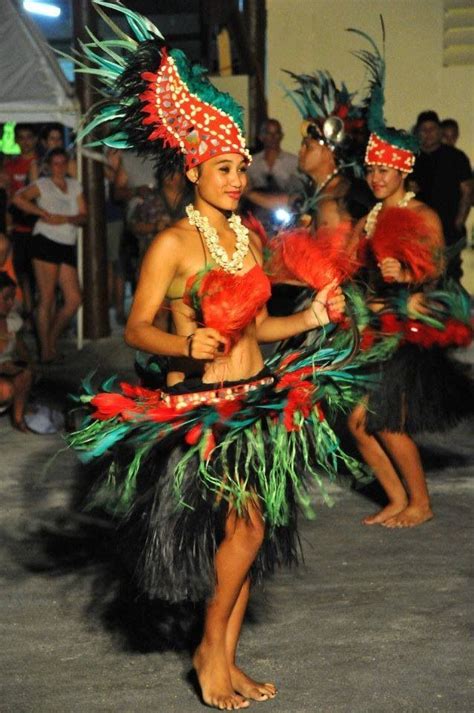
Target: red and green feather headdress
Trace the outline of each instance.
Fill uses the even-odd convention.
[[[221,154],[239,153],[249,162],[250,158],[242,132],[242,109],[229,94],[219,91],[208,79],[204,68],[192,64],[183,52],[165,48],[162,34],[147,18],[127,8],[118,1],[92,0],[94,7],[115,34],[114,39],[101,40],[88,31],[92,42],[80,44],[82,52],[74,60],[78,71],[95,75],[101,82],[104,100],[97,105],[80,133],[80,139],[102,124],[110,128],[109,135],[100,142],[114,148],[129,149],[155,156],[158,168],[170,173],[179,168],[188,169]],[[133,36],[126,35],[101,8],[109,8],[125,16]]]

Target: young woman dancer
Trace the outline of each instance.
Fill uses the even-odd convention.
[[[418,449],[407,429],[407,420],[412,415],[420,415],[423,404],[413,402],[419,395],[420,385],[413,380],[427,365],[424,361],[424,350],[412,345],[400,347],[393,358],[381,366],[382,382],[378,390],[370,396],[369,405],[360,403],[349,417],[349,426],[362,456],[372,468],[388,497],[388,505],[375,515],[364,518],[365,525],[382,524],[388,527],[408,527],[420,524],[433,516],[425,477]],[[373,146],[380,150],[381,141],[371,136],[371,147],[366,154],[367,181],[375,196],[380,201],[369,214],[358,223],[355,233],[362,241],[370,241],[377,229],[377,222],[387,216],[391,220],[395,246],[399,213],[387,213],[387,209],[403,210],[413,214],[415,227],[421,221],[426,227],[425,236],[429,235],[433,254],[441,255],[443,244],[441,223],[435,213],[425,205],[414,199],[414,194],[405,192],[404,183],[407,172],[400,169],[401,163],[392,157],[402,151],[398,147],[385,144],[386,155],[380,164]],[[375,265],[373,253],[366,250],[370,269],[368,302],[374,311],[383,309],[387,293],[394,295],[398,288],[411,288],[411,310],[422,309],[421,284],[431,282],[440,274],[441,270],[427,270],[423,278],[415,276],[408,264],[403,264],[396,257],[386,256]],[[414,234],[413,243],[418,238]]]
[[[448,291],[435,289],[444,267],[444,242],[441,223],[435,212],[415,199],[414,194],[405,190],[405,179],[413,169],[417,147],[416,138],[402,131],[386,127],[383,114],[385,62],[377,47],[366,34],[353,30],[371,43],[372,51],[359,53],[365,64],[371,69],[372,82],[368,113],[368,125],[371,132],[365,155],[368,183],[378,202],[356,227],[354,244],[358,247],[358,257],[367,270],[367,301],[372,311],[378,315],[380,332],[399,335],[400,344],[392,357],[379,365],[380,382],[378,388],[353,411],[349,419],[349,426],[364,459],[372,468],[388,497],[388,504],[379,512],[363,519],[365,525],[380,524],[389,528],[413,527],[430,520],[433,513],[419,451],[412,437],[419,432],[445,430],[473,408],[466,396],[473,389],[457,363],[449,357],[446,347],[470,341],[469,317],[464,296],[451,286]]]
[[[354,378],[339,360],[332,369],[333,354],[329,347],[320,354],[316,347],[286,355],[274,355],[266,366],[257,342],[281,340],[329,323],[329,312],[342,313],[345,299],[333,282],[322,287],[305,310],[285,318],[268,318],[265,306],[270,294],[269,282],[262,268],[262,249],[257,236],[243,226],[235,212],[245,186],[249,155],[240,129],[240,111],[232,98],[217,91],[179,51],[166,52],[152,23],[118,4],[115,9],[127,16],[142,42],[121,40],[126,66],[116,67],[115,96],[93,123],[108,122],[112,113],[119,118],[115,134],[105,141],[155,155],[158,169],[171,173],[179,166],[194,186],[194,200],[186,209],[187,216],[157,236],[146,252],[125,334],[127,342],[138,349],[170,358],[164,390],[150,390],[125,384],[83,397],[94,409],[91,420],[69,440],[86,461],[107,453],[112,463],[94,498],[114,513],[119,521],[124,555],[129,558],[137,586],[151,600],[206,602],[203,638],[193,657],[205,704],[224,710],[247,708],[250,699],[264,701],[276,695],[275,684],[256,682],[236,665],[236,650],[250,590],[250,579],[272,571],[277,564],[297,561],[296,509],[311,506],[305,483],[311,474],[318,482],[321,469],[331,471],[343,453],[339,450],[337,440],[318,405],[331,384],[331,406],[337,406],[338,380],[345,398]],[[154,326],[155,316],[166,297],[172,306],[173,333],[167,333]],[[111,84],[110,45],[100,41],[93,59]],[[101,49],[105,51],[104,68],[98,58]]]

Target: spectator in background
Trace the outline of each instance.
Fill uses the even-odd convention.
[[[129,223],[131,229],[137,239],[139,251],[139,268],[146,251],[156,235],[185,216],[185,206],[194,199],[192,192],[182,172],[178,170],[171,174],[163,177],[159,186],[156,190],[150,190],[143,200],[137,204],[131,215]],[[169,331],[171,322],[170,317],[171,313],[168,302],[166,299],[155,318],[154,325],[164,331]]]
[[[25,433],[29,430],[26,425],[24,419],[27,402],[32,383],[33,373],[29,353],[25,343],[19,333],[22,327],[23,319],[12,309],[15,299],[16,284],[6,272],[0,271],[0,413],[4,412],[11,406],[11,418],[13,427]]]
[[[77,311],[81,303],[81,294],[76,265],[77,226],[85,224],[87,210],[82,188],[78,181],[67,176],[68,162],[68,154],[64,149],[59,148],[50,150],[47,161],[51,177],[40,178],[23,190],[17,193],[14,200],[16,206],[27,213],[39,217],[34,228],[31,249],[31,253],[39,295],[37,314],[37,328],[40,345],[40,355],[42,363],[49,363],[57,359],[57,339]],[[59,309],[55,310],[56,288],[61,290],[63,302]]]
[[[107,265],[108,297],[109,305],[114,308],[116,322],[120,325],[124,325],[126,320],[124,303],[125,291],[125,278],[123,260],[121,254],[121,246],[125,227],[124,202],[115,198],[114,187],[115,179],[121,163],[121,152],[114,149],[109,149],[105,151],[106,162],[104,168],[106,201],[105,205],[106,215],[107,245]]]
[[[280,122],[275,119],[267,119],[261,126],[259,138],[263,145],[263,150],[253,156],[252,162],[248,169],[248,181],[249,187],[245,196],[246,200],[250,202],[252,212],[259,218],[270,233],[274,232],[281,226],[275,217],[275,211],[280,207],[287,207],[289,202],[289,196],[300,194],[303,190],[302,178],[298,173],[298,157],[281,149],[281,143],[284,136]]]
[[[4,155],[0,153],[0,234],[6,234],[8,231],[7,222],[8,224],[7,215],[8,195],[9,177],[5,170],[4,165],[5,159]]]
[[[16,278],[13,261],[13,254],[11,242],[6,232],[0,232],[0,271],[5,272],[16,283],[15,300],[14,306],[17,312],[21,312],[23,301],[23,297],[21,289]]]
[[[49,170],[47,160],[48,153],[54,149],[59,148],[64,148],[64,128],[60,123],[46,124],[40,132],[39,151],[39,155],[37,159],[32,162],[29,173],[29,184],[38,178],[49,175]],[[77,173],[76,159],[69,158],[68,167],[68,175],[72,177],[76,177]]]
[[[140,263],[150,243],[158,233],[185,216],[185,206],[192,198],[192,194],[186,190],[186,179],[180,170],[175,173],[165,177],[156,189],[148,191],[143,200],[137,203],[129,220],[130,226],[138,241]]]
[[[442,133],[442,143],[451,146],[455,146],[458,140],[459,136],[459,126],[457,121],[451,118],[449,118],[442,121],[440,125]]]
[[[14,204],[10,206],[12,220],[12,230],[11,235],[13,247],[13,256],[15,271],[22,289],[23,297],[23,311],[26,316],[31,314],[33,305],[32,290],[33,276],[29,249],[33,227],[36,220],[35,216],[24,212]],[[37,161],[37,137],[35,129],[32,125],[17,123],[14,130],[15,139],[20,148],[20,154],[9,158],[5,160],[4,168],[7,175],[9,184],[8,189],[10,203],[16,192],[25,187],[27,183],[32,162]]]
[[[466,236],[465,224],[471,205],[473,185],[471,167],[467,156],[461,151],[453,146],[442,143],[441,123],[436,112],[430,110],[420,113],[417,119],[415,130],[419,137],[421,145],[421,151],[416,160],[413,173],[409,182],[410,189],[415,191],[419,200],[425,203],[437,212],[442,222],[445,240],[448,249],[453,247]],[[458,250],[454,247],[449,256],[447,275],[457,280],[462,277],[461,258]]]
[[[129,221],[136,207],[157,184],[155,176],[153,159],[146,157],[142,157],[130,150],[120,151],[120,161],[115,174],[113,196],[115,200],[125,202],[125,228],[122,244],[122,256],[125,274],[132,284],[135,285],[136,267],[138,260],[138,247],[135,237],[129,227]]]

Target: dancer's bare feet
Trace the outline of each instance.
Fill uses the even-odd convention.
[[[400,502],[392,502],[375,514],[367,516],[362,520],[362,524],[369,526],[379,524],[384,524],[388,520],[399,514],[406,509],[408,500],[405,500]]]
[[[424,507],[419,506],[409,505],[399,513],[382,523],[382,525],[388,528],[411,528],[422,524],[432,519],[434,515],[429,505],[423,506]]]
[[[276,696],[277,690],[275,685],[271,683],[261,683],[254,680],[247,675],[234,664],[230,666],[230,676],[232,685],[235,690],[247,698],[257,701],[265,701],[273,698]]]
[[[249,707],[249,701],[235,691],[232,684],[224,648],[221,653],[217,647],[211,647],[201,643],[193,656],[193,663],[199,682],[204,703],[209,706],[222,710],[237,710]]]

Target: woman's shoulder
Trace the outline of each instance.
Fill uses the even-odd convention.
[[[180,220],[158,233],[153,240],[149,249],[155,253],[160,254],[167,252],[173,255],[178,255],[182,253],[186,239],[193,230],[190,230],[186,220]]]
[[[409,204],[409,208],[423,217],[428,220],[432,220],[439,221],[438,214],[434,210],[424,203],[416,199],[412,199]]]

